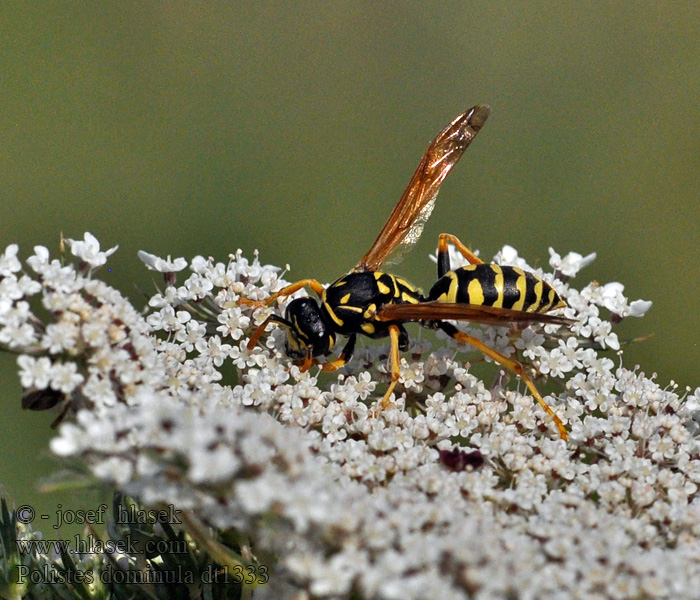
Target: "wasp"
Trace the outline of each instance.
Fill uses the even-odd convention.
[[[407,350],[409,338],[404,323],[416,322],[427,328],[440,329],[459,342],[472,346],[521,378],[542,407],[554,420],[563,439],[569,439],[564,425],[548,406],[521,364],[488,346],[482,341],[457,329],[450,321],[463,321],[494,325],[537,322],[568,325],[571,320],[547,313],[567,306],[551,285],[536,275],[518,268],[484,263],[452,234],[439,235],[437,259],[437,280],[426,296],[417,288],[403,278],[381,270],[382,265],[394,259],[418,240],[434,206],[441,184],[482,128],[491,111],[488,105],[476,105],[460,115],[439,133],[427,149],[402,196],[372,246],[353,269],[326,287],[314,279],[304,279],[285,287],[261,303],[243,301],[251,305],[266,306],[303,288],[309,288],[319,297],[320,303],[310,297],[294,299],[287,306],[284,317],[274,314],[262,322],[249,340],[248,349],[252,350],[269,323],[274,323],[286,328],[286,354],[301,363],[301,370],[308,370],[315,363],[324,371],[335,371],[352,359],[358,335],[390,339],[391,381],[380,403],[381,409],[390,406],[392,394],[400,376],[400,352]],[[452,270],[449,255],[450,243],[467,259],[468,265]],[[317,358],[331,354],[340,335],[348,338],[338,358],[320,363]]]

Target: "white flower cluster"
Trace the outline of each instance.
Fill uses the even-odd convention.
[[[278,268],[245,259],[239,250],[226,264],[196,256],[183,282],[175,280],[187,263],[140,254],[149,268],[164,273],[166,287],[150,301],[151,312],[144,318],[123,296],[92,276],[103,254],[87,235],[80,266],[64,266],[41,247],[26,261],[35,275],[24,274],[14,245],[0,255],[0,345],[19,354],[20,379],[29,392],[47,388],[61,393],[77,414],[63,423],[51,447],[57,455],[80,458],[94,475],[151,505],[172,504],[221,529],[235,528],[251,538],[254,553],[271,561],[271,582],[255,591],[255,598],[620,598],[696,598],[700,587],[700,388],[679,397],[675,385],[665,389],[636,369],[629,370],[600,350],[621,348],[605,310],[619,317],[643,314],[649,303],[626,301],[621,284],[589,285],[578,291],[564,283],[593,257],[551,255],[556,275],[540,273],[567,300],[566,316],[577,319],[568,332],[559,327],[469,329],[492,346],[535,366],[553,385],[547,401],[571,432],[569,443],[560,440],[550,419],[531,397],[498,378],[487,385],[473,373],[454,341],[415,336],[403,358],[395,406],[377,414],[372,408],[387,380],[387,346],[374,342],[360,348],[352,362],[340,373],[302,372],[283,355],[283,332],[273,327],[254,350],[246,349],[252,330],[279,306],[257,310],[240,299],[261,300],[285,286]],[[512,248],[504,248],[497,260],[527,266]],[[228,382],[234,364],[238,380]]]

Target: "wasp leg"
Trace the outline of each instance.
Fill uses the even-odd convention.
[[[401,327],[397,325],[393,324],[389,326],[390,348],[391,382],[380,404],[380,409],[387,409],[391,405],[390,398],[400,376],[400,361],[399,350],[401,335]]]
[[[350,361],[354,353],[356,338],[356,334],[351,334],[339,357],[335,360],[321,364],[321,370],[329,372],[336,371]]]
[[[310,351],[307,351],[306,355],[305,355],[303,364],[300,367],[300,372],[304,373],[308,371],[313,365],[314,364],[314,360],[312,356]]]
[[[559,431],[560,437],[567,442],[568,439],[568,433],[559,417],[551,409],[544,400],[532,381],[526,374],[522,365],[517,361],[509,358],[505,356],[486,345],[480,340],[456,329],[452,324],[441,322],[438,326],[449,335],[460,342],[468,344],[474,347],[504,367],[519,375],[526,384],[530,391],[538,402],[547,413],[551,415]]]
[[[437,260],[438,268],[438,278],[440,278],[448,272],[452,270],[450,265],[448,243],[452,243],[467,260],[471,264],[481,264],[484,262],[472,252],[454,235],[444,233],[439,235]]]
[[[292,328],[292,324],[288,320],[273,314],[264,320],[258,327],[249,340],[247,347],[248,351],[251,351],[256,345],[259,339],[264,332],[269,323],[274,322],[288,328]]]
[[[303,288],[308,286],[310,288],[320,297],[322,295],[324,288],[316,279],[304,279],[287,286],[273,294],[263,301],[255,301],[243,298],[239,300],[240,303],[261,308],[268,306],[275,302],[278,298],[290,295]]]

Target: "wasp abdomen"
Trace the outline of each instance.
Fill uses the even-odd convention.
[[[564,308],[565,304],[550,284],[533,274],[518,268],[493,264],[473,264],[449,272],[439,279],[429,292],[428,300],[450,303],[461,303],[479,306],[489,306],[534,313],[544,313],[557,308]]]

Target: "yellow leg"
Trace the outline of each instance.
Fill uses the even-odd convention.
[[[338,370],[350,361],[354,353],[357,334],[351,334],[339,357],[337,359],[321,364],[322,371],[327,372],[332,372]]]
[[[327,372],[333,372],[343,367],[348,361],[341,355],[339,358],[332,361],[326,362],[320,365],[322,371]]]
[[[240,303],[261,308],[270,305],[278,299],[278,298],[290,295],[303,288],[308,286],[310,288],[320,297],[322,295],[324,288],[316,279],[304,279],[289,285],[268,297],[265,301],[254,301],[243,298],[239,300]]]
[[[400,330],[397,325],[389,325],[390,343],[390,363],[392,380],[380,404],[381,409],[387,409],[391,404],[390,398],[397,383],[400,376],[400,367],[399,344]]]
[[[444,233],[439,235],[438,249],[438,253],[448,253],[448,243],[452,243],[467,260],[471,264],[483,264],[483,261],[466,247],[456,236]]]
[[[498,363],[520,376],[526,384],[530,391],[542,407],[553,419],[559,431],[560,437],[567,442],[568,439],[568,433],[560,419],[547,404],[542,397],[532,381],[527,375],[519,362],[505,356],[486,345],[480,340],[460,331],[453,332],[445,331],[458,341],[471,345],[491,358]]]
[[[290,295],[303,288],[309,286],[319,297],[322,295],[324,288],[316,279],[304,279],[289,285],[269,297],[266,301],[268,305],[273,303],[278,298]]]
[[[313,366],[314,362],[314,360],[309,352],[307,352],[306,356],[305,356],[303,364],[300,366],[300,370],[302,373],[306,372]]]
[[[267,326],[271,322],[276,322],[277,320],[274,315],[269,317],[258,327],[249,340],[247,347],[248,351],[252,351],[252,350],[256,345],[259,339],[264,332]]]

